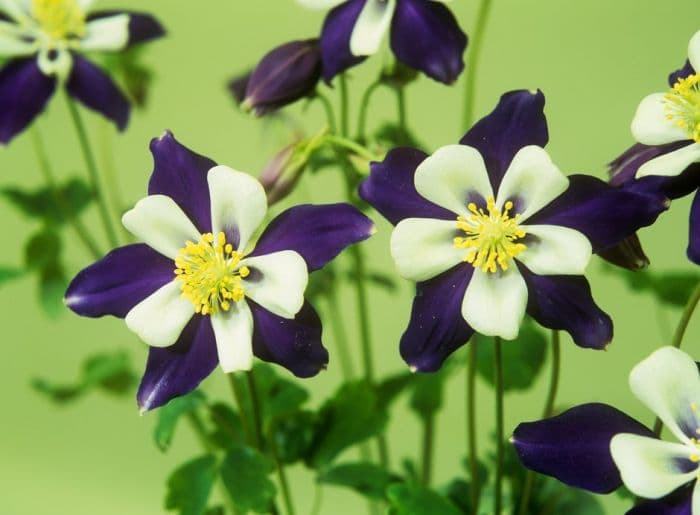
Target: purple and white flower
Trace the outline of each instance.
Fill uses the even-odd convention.
[[[630,375],[630,386],[636,397],[658,416],[677,441],[673,442],[662,441],[643,425],[613,407],[603,404],[582,405],[550,419],[522,424],[515,430],[512,441],[523,464],[532,470],[555,477],[568,485],[598,493],[608,493],[624,485],[637,496],[648,499],[628,511],[626,515],[696,515],[700,513],[700,488],[697,481],[700,471],[700,380],[696,362],[685,353],[673,347],[663,347],[635,367]]]
[[[612,340],[612,320],[594,303],[584,272],[593,252],[608,248],[641,227],[651,224],[667,205],[665,196],[616,189],[597,179],[582,175],[564,177],[543,148],[549,139],[544,110],[544,95],[540,92],[516,91],[505,94],[493,112],[475,125],[457,145],[445,146],[429,156],[418,150],[407,148],[393,149],[382,163],[373,163],[370,177],[361,185],[360,195],[396,226],[392,235],[391,251],[400,275],[418,283],[411,319],[401,341],[401,354],[414,371],[438,370],[445,358],[468,340],[474,332],[510,339],[516,338],[526,312],[545,327],[569,331],[578,346],[602,349]]]
[[[7,143],[25,128],[42,112],[58,85],[64,86],[69,94],[87,107],[100,113],[111,120],[122,130],[126,127],[129,117],[129,103],[120,90],[101,69],[79,54],[83,52],[117,52],[135,44],[145,42],[162,36],[165,29],[149,14],[124,11],[92,11],[94,0],[0,0],[0,56],[10,60],[0,71],[0,142]]]
[[[355,65],[379,51],[386,34],[390,31],[390,46],[398,61],[409,67],[420,71],[437,81],[447,84],[454,83],[464,68],[463,55],[467,45],[467,37],[460,28],[452,12],[444,5],[448,0],[296,0],[308,8],[332,8],[325,20],[321,36],[321,48],[324,78],[328,83],[338,74]]]
[[[309,272],[319,269],[349,245],[367,239],[374,231],[373,223],[350,204],[296,206],[281,213],[257,237],[268,209],[263,185],[248,175],[217,164],[179,144],[169,132],[151,143],[155,166],[149,185],[149,195],[123,216],[124,226],[144,243],[118,248],[77,275],[66,293],[66,305],[81,316],[96,317],[111,315],[124,318],[128,327],[150,346],[150,353],[138,394],[140,409],[150,410],[192,390],[219,365],[226,372],[251,369],[254,355],[263,360],[278,363],[300,377],[311,377],[327,366],[328,354],[321,342],[321,323],[314,309],[303,299]]]

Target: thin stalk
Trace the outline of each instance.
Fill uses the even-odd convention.
[[[321,103],[324,109],[326,116],[328,125],[331,132],[333,133],[337,132],[337,125],[333,108],[332,104],[326,96],[320,93],[316,93],[316,97]]]
[[[339,77],[340,107],[340,132],[341,136],[347,137],[350,131],[349,126],[349,96],[348,91],[347,78],[345,74],[340,74]]]
[[[338,296],[336,287],[331,287],[327,296],[327,300],[329,315],[329,319],[332,329],[333,334],[335,337],[334,341],[336,348],[344,381],[352,380],[355,376],[355,372],[349,348],[344,319],[339,312],[338,307],[340,303]]]
[[[248,418],[246,414],[245,392],[234,373],[227,374],[232,394],[239,409],[241,417],[242,428],[246,438],[246,440],[249,444],[253,444],[254,440],[253,431],[248,422]]]
[[[377,161],[381,160],[381,157],[374,154],[369,150],[363,146],[345,137],[333,135],[326,135],[325,140],[335,145],[350,151],[370,161]]]
[[[266,445],[263,437],[263,432],[261,412],[261,406],[257,388],[253,372],[249,371],[245,373],[248,385],[251,403],[254,427],[254,435],[257,448],[262,451]]]
[[[37,128],[33,126],[31,133],[36,156],[39,163],[39,167],[46,183],[49,188],[62,215],[71,226],[80,240],[93,258],[99,259],[103,256],[102,252],[88,230],[77,216],[72,215],[66,201],[61,192],[54,177],[48,156],[40,134]]]
[[[504,390],[503,377],[502,354],[502,342],[500,337],[494,337],[494,344],[495,385],[496,393],[496,472],[494,492],[494,511],[495,515],[500,515],[502,508],[503,459],[504,455]]]
[[[361,99],[359,111],[357,133],[357,140],[361,142],[366,142],[366,132],[367,116],[371,98],[376,90],[381,86],[382,82],[378,80],[369,85],[369,86],[365,91]]]
[[[435,418],[434,414],[428,414],[424,420],[422,451],[422,484],[427,487],[430,485],[432,472],[432,467],[434,447],[434,434]]]
[[[465,85],[464,106],[463,121],[464,119],[465,130],[469,128],[473,122],[474,116],[475,94],[475,87],[478,67],[480,62],[483,39],[485,34],[492,5],[492,0],[482,0],[477,17],[476,26],[470,44],[470,57],[469,68],[466,74]]]
[[[481,486],[479,481],[478,466],[477,444],[476,421],[476,373],[477,351],[477,339],[473,337],[469,344],[469,358],[467,370],[467,417],[468,447],[470,476],[470,489],[471,497],[472,515],[477,515],[480,502],[480,492]]]
[[[404,134],[407,132],[407,123],[406,106],[405,91],[403,87],[395,88],[397,104],[397,119],[398,125],[401,130]]]
[[[119,243],[109,213],[109,209],[100,184],[99,176],[94,155],[92,151],[84,124],[78,109],[75,103],[66,92],[66,98],[70,114],[75,127],[79,142],[87,168],[90,184],[96,196],[99,213],[109,244],[113,247],[117,247]]]
[[[114,160],[114,155],[112,146],[111,127],[105,120],[99,126],[99,151],[103,175],[113,214],[116,220],[120,220],[126,205],[126,204],[121,194],[121,190],[117,176]],[[123,238],[127,240],[133,239],[133,237],[122,224],[118,224],[121,230]]]
[[[271,439],[270,446],[276,466],[278,478],[287,515],[295,515],[295,511],[291,493],[285,469],[279,458],[277,446],[273,439]]]

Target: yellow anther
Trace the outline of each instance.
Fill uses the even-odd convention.
[[[693,454],[689,456],[690,461],[695,462],[695,463],[700,462],[700,455],[696,454]]]
[[[700,143],[700,73],[696,73],[685,78],[680,78],[669,92],[665,95],[664,100],[667,120],[674,122],[675,125],[688,133],[688,137]]]
[[[79,0],[32,0],[31,5],[31,14],[46,35],[55,40],[68,40],[74,38],[80,38],[86,35],[86,17],[85,13],[81,7]]]

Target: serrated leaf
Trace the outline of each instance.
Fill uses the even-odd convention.
[[[194,391],[184,396],[179,397],[172,400],[158,410],[158,418],[154,430],[153,436],[156,446],[163,452],[167,451],[172,441],[177,425],[181,418],[196,410],[205,403],[205,397],[200,391]]]
[[[451,501],[435,492],[427,489],[415,484],[406,484],[402,483],[390,485],[387,489],[387,498],[396,515],[462,515],[462,513]]]
[[[220,470],[222,480],[235,506],[244,513],[251,511],[258,513],[269,513],[270,505],[276,494],[276,488],[274,482],[270,479],[270,475],[274,469],[273,463],[259,452],[249,447],[239,446],[233,446],[227,453]]]
[[[180,515],[203,515],[207,510],[207,505],[212,487],[216,478],[217,466],[216,458],[210,455],[206,455],[190,461],[175,470],[168,479],[165,506],[166,510],[175,511]]]
[[[398,477],[391,474],[380,466],[370,463],[348,463],[335,466],[320,473],[317,480],[322,483],[346,487],[354,490],[362,495],[372,498],[383,499],[387,488],[390,484],[399,481]]]
[[[224,449],[226,449],[234,445],[239,445],[245,443],[245,437],[241,420],[240,415],[224,403],[216,403],[208,406],[210,419],[215,428],[214,432],[209,436],[214,444]]]
[[[82,179],[72,178],[58,186],[57,193],[46,187],[33,190],[27,190],[9,187],[0,190],[0,194],[25,215],[31,218],[43,220],[46,225],[59,225],[66,222],[66,216],[77,216],[88,206],[94,197],[92,190]]]

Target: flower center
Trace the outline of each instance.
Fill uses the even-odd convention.
[[[216,237],[210,233],[203,234],[200,242],[196,244],[188,241],[175,260],[176,268],[176,279],[182,282],[182,295],[194,304],[196,313],[204,315],[217,314],[220,310],[227,311],[231,308],[230,301],[238,302],[244,299],[245,293],[241,280],[250,274],[250,270],[245,266],[239,266],[244,254],[234,251],[232,244],[226,243],[225,233],[221,232]]]
[[[79,3],[79,0],[32,0],[31,9],[31,13],[33,17],[40,26],[43,32],[52,40],[57,41],[83,37],[86,33],[86,17],[84,12]]]
[[[682,129],[688,132],[690,138],[700,143],[700,72],[685,78],[679,79],[673,87],[665,96],[664,100],[667,119],[673,122]]]
[[[493,198],[489,198],[487,202],[487,213],[477,207],[473,202],[467,206],[471,214],[466,217],[459,217],[457,221],[457,228],[465,233],[466,237],[455,237],[453,243],[455,248],[470,250],[463,259],[485,272],[497,272],[499,267],[504,271],[508,269],[510,260],[518,255],[526,249],[526,245],[517,242],[526,236],[526,232],[518,226],[519,215],[511,217],[508,212],[514,207],[511,201],[506,202],[503,211],[497,208]]]

